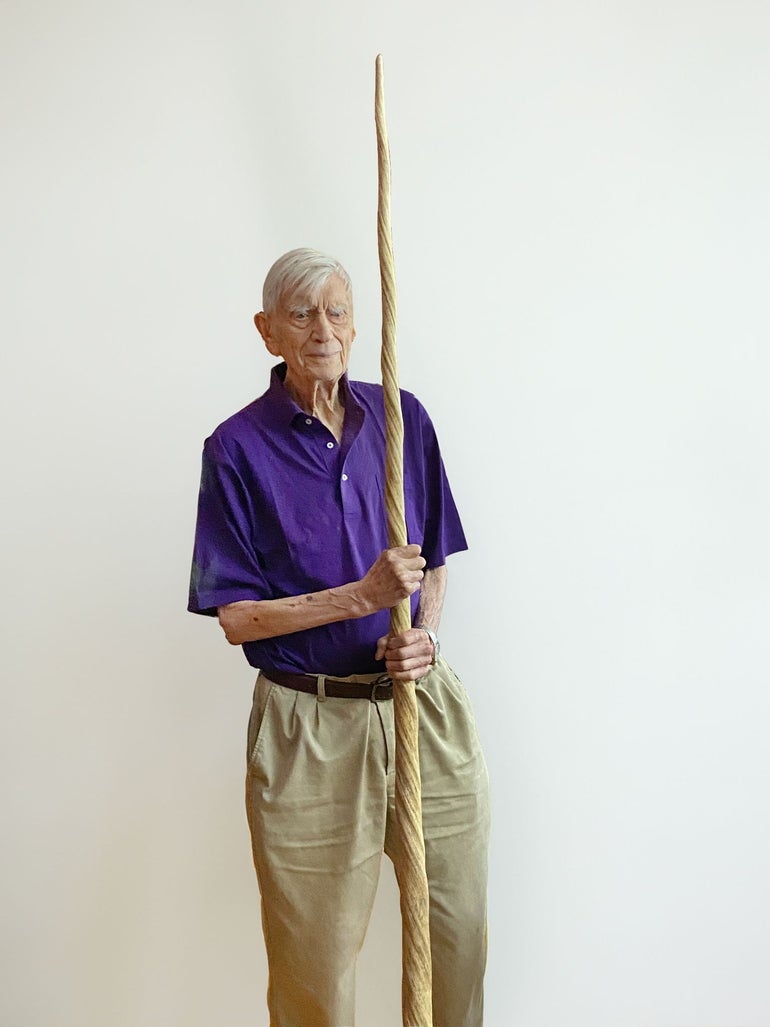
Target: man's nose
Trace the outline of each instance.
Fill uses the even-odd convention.
[[[327,340],[333,337],[333,332],[331,323],[324,311],[318,311],[314,324],[314,336],[323,340]]]

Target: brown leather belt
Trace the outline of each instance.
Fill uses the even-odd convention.
[[[324,678],[322,688],[319,688],[319,675],[296,674],[268,669],[260,669],[263,675],[276,684],[309,694],[318,694],[334,698],[358,698],[372,700],[392,700],[393,692],[392,682],[386,678],[376,679],[369,683],[342,681],[330,677]]]

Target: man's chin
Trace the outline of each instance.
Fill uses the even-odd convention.
[[[331,357],[316,357],[306,361],[307,368],[317,374],[319,377],[330,381],[340,377],[346,369],[346,366],[338,354]]]

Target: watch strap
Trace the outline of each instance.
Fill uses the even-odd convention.
[[[433,658],[431,662],[432,666],[436,664],[440,654],[440,643],[437,635],[431,628],[424,624],[418,624],[417,628],[426,632],[432,643],[434,649]]]

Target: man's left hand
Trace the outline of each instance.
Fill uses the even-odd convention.
[[[384,636],[378,640],[375,659],[379,660],[384,658],[387,672],[390,677],[416,681],[430,671],[434,658],[434,646],[429,636],[423,629],[411,628],[402,634],[392,637]]]

